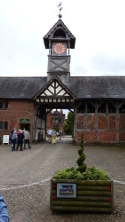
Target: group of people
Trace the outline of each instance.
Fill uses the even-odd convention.
[[[60,129],[58,134],[58,131],[57,133],[55,129],[51,129],[51,127],[47,132],[48,138],[48,142],[51,143],[52,141],[52,144],[56,144],[56,138],[58,135],[59,134],[59,138],[61,141],[62,135],[62,130]]]
[[[25,129],[23,130],[19,129],[18,134],[15,128],[11,131],[10,136],[12,144],[12,151],[16,151],[14,150],[18,151],[19,146],[20,147],[20,151],[22,151],[26,149],[26,144],[28,144],[29,149],[31,148],[30,143],[30,135],[27,129],[25,131]]]

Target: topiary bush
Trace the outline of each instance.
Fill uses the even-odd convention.
[[[81,136],[80,147],[80,149],[78,151],[79,156],[81,156],[77,159],[77,163],[78,167],[77,170],[81,172],[85,172],[87,168],[87,166],[84,162],[86,158],[85,154],[84,153],[84,144],[83,133]]]
[[[76,168],[72,167],[72,168],[61,169],[57,170],[55,174],[54,174],[52,178],[55,179],[69,179],[86,180],[109,180],[109,178],[104,170],[100,170],[99,168],[95,167],[87,168],[87,166],[84,162],[86,158],[85,154],[84,153],[84,142],[83,133],[81,136],[80,149],[78,151],[79,156],[81,156],[77,159],[77,163],[78,167]]]

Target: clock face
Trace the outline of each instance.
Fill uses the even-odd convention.
[[[54,53],[59,54],[63,54],[65,51],[65,45],[62,43],[56,43],[54,46],[53,51],[54,49]]]

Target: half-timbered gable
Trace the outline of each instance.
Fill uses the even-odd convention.
[[[76,97],[61,81],[58,77],[53,77],[50,81],[45,84],[45,85],[35,97],[34,99],[36,104],[42,104],[46,105],[46,108],[65,108],[74,108],[74,102]]]

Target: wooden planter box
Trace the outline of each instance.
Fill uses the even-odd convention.
[[[50,201],[50,209],[53,211],[70,211],[83,212],[108,213],[112,213],[113,211],[113,206],[114,202],[113,197],[113,181],[107,180],[109,181],[97,181],[91,180],[93,181],[77,180],[70,180],[64,179],[56,180],[58,179],[53,179],[51,180]]]

